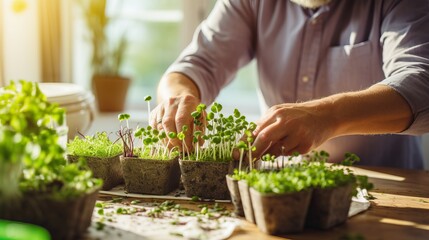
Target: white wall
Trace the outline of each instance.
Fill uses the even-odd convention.
[[[41,69],[39,27],[38,8],[37,1],[27,1],[27,8],[21,12],[14,12],[12,8],[13,0],[2,0],[2,5],[3,15],[2,13],[3,32],[0,37],[2,37],[3,47],[2,55],[3,61],[3,76],[6,82],[10,80],[17,80],[22,79],[34,81],[40,81],[41,77]]]

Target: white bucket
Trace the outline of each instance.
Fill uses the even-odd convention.
[[[90,127],[94,119],[95,109],[94,97],[92,93],[86,91],[79,85],[68,83],[38,83],[41,90],[46,96],[48,101],[52,103],[56,103],[66,111],[66,121],[68,128],[68,138],[71,139],[75,137],[79,133],[77,132],[84,134]]]

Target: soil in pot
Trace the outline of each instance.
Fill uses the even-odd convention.
[[[121,184],[124,182],[122,170],[120,162],[120,155],[105,158],[93,157],[83,157],[86,161],[88,166],[93,173],[94,178],[99,178],[103,180],[102,190],[109,190],[116,186]],[[79,156],[71,155],[67,155],[67,160],[72,163],[79,161]]]
[[[246,181],[244,180],[239,180],[238,183],[239,190],[242,206],[245,218],[248,222],[255,223],[255,218],[253,209],[252,202],[250,194],[250,189]]]
[[[311,202],[309,208],[306,222],[306,226],[312,227],[320,229],[327,229],[343,223],[347,220],[350,207],[351,203],[352,194],[354,186],[353,184],[348,184],[341,186],[332,188],[328,188],[324,189],[318,188],[314,189],[313,192]]]
[[[99,188],[97,188],[81,196],[64,200],[58,200],[47,194],[35,193],[27,193],[25,194],[11,207],[6,212],[0,213],[0,218],[34,224],[46,228],[50,233],[53,239],[60,239],[62,240],[75,239],[79,238],[91,224],[91,219],[97,196]]]
[[[238,216],[244,217],[244,214],[243,207],[239,190],[238,184],[238,180],[232,178],[231,175],[226,175],[226,180],[232,203],[233,203],[234,207],[234,213]]]
[[[255,218],[258,228],[262,231],[269,234],[282,234],[286,233],[299,232],[303,230],[312,192],[311,190],[291,193],[279,194],[262,194],[251,187],[250,192]]]
[[[130,193],[135,193],[159,195],[165,195],[178,188],[180,180],[180,173],[178,159],[176,158],[169,160],[161,160],[145,159],[133,157],[125,157],[121,156],[120,160],[121,162],[125,184],[125,190]]]
[[[185,190],[186,196],[190,197],[197,196],[206,199],[229,199],[230,197],[225,176],[232,173],[233,169],[233,161],[225,162],[201,161],[179,160],[183,183]]]

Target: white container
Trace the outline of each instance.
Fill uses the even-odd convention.
[[[95,109],[94,97],[92,93],[86,91],[79,85],[68,83],[38,83],[41,90],[46,96],[48,101],[52,103],[56,103],[66,111],[66,121],[68,128],[68,138],[71,139],[75,137],[79,133],[77,132],[84,134],[90,127],[94,119]]]

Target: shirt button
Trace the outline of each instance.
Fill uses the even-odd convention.
[[[309,81],[309,77],[307,76],[303,76],[302,78],[302,82],[307,83]]]
[[[315,25],[317,23],[317,19],[312,19],[311,22],[311,24]]]

